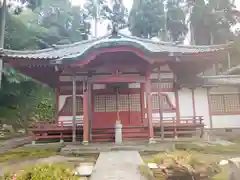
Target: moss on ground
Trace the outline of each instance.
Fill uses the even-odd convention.
[[[43,147],[45,146],[37,147],[22,147],[10,150],[8,152],[0,154],[0,163],[6,162],[17,161],[24,159],[34,159],[48,157],[56,155],[60,152],[61,148],[61,146],[59,145],[55,145],[53,146],[49,146]]]
[[[193,155],[195,159],[200,159],[203,161],[210,163],[218,163],[222,160],[226,160],[230,158],[235,157],[240,155],[240,143],[233,144],[228,146],[214,145],[204,144],[206,145],[200,145],[192,143],[177,143],[175,147],[176,147],[176,151],[169,153],[176,154],[184,152],[187,152]],[[145,153],[141,155],[145,163],[157,162],[160,159],[165,156],[165,155],[166,154],[162,153],[155,154],[151,152],[149,154],[145,152]],[[211,179],[213,180],[226,180],[228,177],[228,166],[226,165],[220,167],[220,172]],[[151,175],[146,165],[141,165],[140,170],[143,174],[148,175],[148,179],[150,180],[154,179],[155,180]]]
[[[198,167],[195,165],[193,165],[194,163],[199,165],[199,162],[201,165],[200,170],[205,169],[212,169],[211,172],[213,173],[212,176],[212,180],[223,180],[227,179],[227,168],[226,166],[222,167],[218,167],[217,163],[218,164],[220,160],[225,159],[223,155],[210,154],[208,155],[200,152],[192,151],[173,151],[175,152],[161,153],[149,156],[145,154],[142,157],[145,163],[150,163],[165,164],[163,165],[171,168],[169,169],[173,168],[173,164],[175,164],[175,160],[179,162],[183,165],[179,167]],[[160,176],[154,177],[152,170],[151,172],[146,165],[141,165],[139,168],[142,174],[149,180],[164,180],[163,176],[159,177]]]
[[[220,145],[216,145],[204,144],[200,145],[192,143],[176,143],[175,146],[176,150],[193,151],[200,152],[206,154],[225,154],[231,155],[240,154],[240,143],[237,143],[232,145],[224,146]]]

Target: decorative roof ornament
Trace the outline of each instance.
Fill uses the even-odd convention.
[[[111,37],[109,38],[121,38],[121,36],[119,36],[118,31],[118,26],[116,22],[112,22],[112,26]]]

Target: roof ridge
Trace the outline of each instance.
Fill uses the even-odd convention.
[[[54,48],[48,48],[36,50],[19,50],[5,49],[1,48],[0,51],[2,53],[12,53],[27,54],[35,54],[39,53],[48,52],[54,50]]]
[[[240,78],[240,75],[215,75],[213,76],[200,76],[201,78],[208,79],[208,78],[212,79],[225,78]]]
[[[228,46],[234,43],[235,42],[230,42],[223,44],[206,45],[190,45],[178,44],[173,42],[167,41],[158,41],[160,42],[153,41],[149,39],[140,38],[135,36],[131,36],[125,35],[121,33],[118,33],[122,36],[126,38],[137,40],[148,42],[155,44],[164,45],[169,45],[177,47],[182,47],[191,49],[192,48],[207,48],[205,49],[209,48],[222,47]]]
[[[156,42],[149,39],[140,38],[135,36],[130,36],[122,34],[123,33],[117,33],[120,35],[126,38],[137,40],[143,41],[155,44],[160,44],[164,45],[169,44],[170,45],[174,45],[174,43],[169,41],[170,42],[164,41],[162,41]]]
[[[90,40],[79,41],[71,44],[55,45],[57,44],[53,45],[54,49],[59,49],[63,48],[72,47],[84,44],[93,42],[104,39],[110,36],[108,33],[107,35],[96,38],[94,38]]]

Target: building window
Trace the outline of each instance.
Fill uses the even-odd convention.
[[[134,111],[141,111],[140,100],[140,94],[119,94],[118,98],[118,102],[117,104],[116,98],[116,94],[112,94],[114,95],[96,95],[94,98],[94,112],[117,112],[117,109],[119,112]]]
[[[130,107],[130,111],[136,111],[140,112],[141,111],[140,94],[129,94]]]
[[[161,89],[161,91],[168,90],[172,90],[173,88],[173,82],[152,82],[151,87],[152,87],[152,91],[159,91],[157,90]]]
[[[129,102],[129,98],[128,94],[121,94],[119,95],[118,110],[120,112],[129,111],[129,104],[130,106]]]
[[[216,115],[220,114],[224,114],[239,113],[240,115],[240,94],[217,94],[213,95],[210,95],[210,99],[211,111],[213,115],[216,114]]]
[[[116,110],[116,95],[107,95],[105,96],[106,100],[106,106],[105,104],[106,108],[106,112],[115,112]]]
[[[60,111],[60,115],[72,115],[72,108],[73,100],[72,95],[71,97],[67,97],[66,99],[63,107]],[[76,114],[81,115],[83,114],[83,102],[82,97],[78,96],[76,96]]]
[[[97,112],[105,112],[106,110],[106,100],[105,95],[97,95],[96,97],[95,95],[94,102],[94,111]]]

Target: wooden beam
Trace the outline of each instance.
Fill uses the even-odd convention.
[[[88,133],[89,141],[92,141],[92,113],[93,109],[92,106],[92,99],[93,85],[89,83],[87,84],[88,98]]]
[[[72,87],[73,85],[72,98],[73,100],[72,101],[73,105],[72,103],[72,114],[73,118],[72,122],[73,120],[72,133],[72,142],[75,143],[76,141],[76,79],[75,75],[72,75]]]
[[[212,114],[211,104],[210,95],[209,90],[210,92],[210,88],[207,88],[207,93],[208,105],[209,115],[210,127],[211,131],[213,127]]]
[[[86,144],[86,146],[89,142],[89,121],[88,106],[89,101],[88,97],[89,95],[88,93],[89,89],[88,91],[88,86],[85,81],[83,84],[84,84],[83,89],[83,144]]]
[[[146,81],[144,77],[138,76],[134,77],[136,76],[105,76],[101,77],[92,77],[89,81],[92,83],[127,83],[125,82],[132,83],[142,83]]]
[[[147,110],[148,120],[149,136],[149,140],[153,139],[154,137],[153,123],[152,120],[152,101],[151,88],[150,73],[148,73],[150,72],[146,73],[146,81],[145,86],[147,98]]]
[[[175,95],[176,111],[176,120],[179,124],[180,122],[180,111],[179,100],[179,96],[178,89],[175,89],[174,93]]]
[[[191,89],[192,99],[192,104],[193,112],[193,116],[196,117],[196,108],[195,97],[194,93],[195,95],[194,90],[195,89]]]
[[[141,122],[144,123],[145,119],[145,107],[144,94],[145,90],[144,87],[144,83],[141,83],[140,88],[140,99],[141,105],[140,103],[141,111]]]

